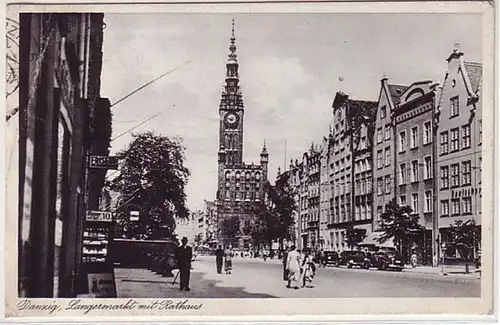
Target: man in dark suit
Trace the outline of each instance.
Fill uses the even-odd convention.
[[[215,252],[216,257],[216,261],[217,273],[220,274],[222,273],[222,268],[224,253],[224,249],[223,251],[222,246],[219,245],[217,250]]]
[[[182,245],[178,247],[177,256],[178,263],[180,275],[180,290],[190,291],[189,285],[190,279],[190,275],[192,255],[192,248],[187,245],[188,240],[187,237],[182,237]]]

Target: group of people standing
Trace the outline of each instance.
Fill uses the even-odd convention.
[[[230,246],[225,250],[219,245],[218,249],[215,251],[217,272],[218,274],[222,274],[222,267],[224,263],[224,270],[225,274],[231,274],[232,270],[232,260],[234,256],[234,251],[233,251],[231,246]]]
[[[316,272],[316,268],[311,251],[307,249],[302,252],[297,249],[295,245],[292,245],[289,251],[284,253],[283,262],[283,280],[287,282],[287,288],[299,289],[301,287],[310,287]]]

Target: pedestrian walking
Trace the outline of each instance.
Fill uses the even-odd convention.
[[[230,246],[225,252],[224,255],[224,261],[225,273],[227,274],[231,274],[232,270],[232,262],[233,252]]]
[[[291,251],[288,253],[287,260],[288,279],[288,283],[287,287],[289,288],[293,286],[294,289],[299,289],[298,283],[300,275],[300,255],[295,246],[293,244],[291,247]]]
[[[316,271],[316,267],[313,260],[313,257],[310,251],[305,251],[303,258],[301,262],[301,266],[302,274],[301,272],[302,287],[306,287],[306,286],[310,287]]]
[[[187,245],[188,240],[187,237],[182,237],[182,245],[178,247],[177,253],[177,257],[179,269],[180,277],[180,290],[190,291],[189,283],[190,281],[190,276],[191,264],[193,253],[191,247]]]
[[[410,260],[411,262],[412,267],[415,268],[416,268],[418,260],[418,258],[415,252],[413,252],[413,253]]]
[[[283,279],[284,281],[288,281],[288,275],[287,264],[288,252],[288,248],[285,248],[284,252],[283,253],[282,263],[283,265]],[[289,284],[288,285],[289,287]]]
[[[222,274],[222,270],[224,254],[224,250],[223,250],[221,245],[219,245],[215,252],[216,258],[216,262],[217,272],[218,274]]]

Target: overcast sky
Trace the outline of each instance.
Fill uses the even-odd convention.
[[[192,173],[187,187],[188,207],[194,209],[202,206],[204,200],[214,200],[217,182],[218,112],[221,91],[224,81],[230,34],[231,18],[235,19],[236,41],[242,89],[245,106],[244,129],[244,162],[259,162],[259,155],[265,138],[270,156],[270,178],[273,182],[279,165],[283,169],[286,140],[287,144],[286,157],[296,159],[315,142],[319,143],[328,130],[332,117],[331,104],[336,91],[341,90],[349,94],[351,98],[377,101],[381,77],[385,74],[391,83],[408,85],[417,80],[430,80],[442,82],[446,68],[445,60],[458,41],[467,61],[481,62],[482,32],[480,14],[430,14],[421,14],[125,14],[105,14],[104,57],[101,94],[113,103],[140,86],[165,72],[180,66],[177,70],[113,107],[113,138],[157,113],[163,113],[134,131],[139,132],[150,130],[163,135],[181,137],[186,148],[186,164]],[[124,148],[131,140],[131,135],[127,134],[112,142],[112,153]]]

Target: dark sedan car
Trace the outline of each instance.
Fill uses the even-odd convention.
[[[403,257],[399,253],[390,251],[392,252],[379,252],[374,256],[376,257],[372,265],[377,267],[380,270],[392,270],[403,271],[404,267]]]
[[[339,266],[339,256],[337,252],[333,251],[327,251],[324,253],[323,260],[323,265],[327,266],[328,265]]]
[[[371,261],[365,253],[361,251],[355,251],[351,256],[351,257],[347,263],[347,267],[350,268],[354,267],[354,266],[366,269],[369,269],[371,265]]]
[[[348,263],[357,252],[358,251],[353,251],[345,250],[340,253],[339,261],[339,265],[347,265]]]

